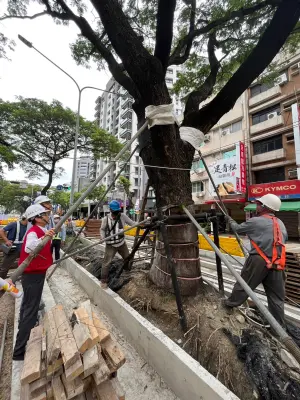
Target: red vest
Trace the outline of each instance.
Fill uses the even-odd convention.
[[[51,241],[50,239],[40,252],[30,263],[25,269],[24,274],[28,274],[33,273],[37,274],[39,273],[43,274],[46,273],[47,269],[53,264],[53,260],[51,250]],[[21,249],[19,261],[19,265],[27,258],[29,253],[26,253],[25,250],[27,239],[27,235],[31,232],[35,232],[38,238],[42,238],[45,234],[41,228],[34,224],[28,231],[25,236],[23,244]]]

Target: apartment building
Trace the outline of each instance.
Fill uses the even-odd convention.
[[[126,90],[119,85],[112,77],[106,85],[106,91],[96,99],[95,114],[95,118],[98,125],[116,137],[122,143],[126,143],[137,132],[137,118],[132,108],[133,100]],[[125,168],[122,175],[129,179],[131,183],[130,189],[133,193],[134,201],[139,201],[143,196],[147,180],[147,175],[141,159],[136,151],[128,164]],[[99,159],[92,162],[90,174],[90,179],[93,180],[103,171],[107,164],[108,160]],[[166,78],[167,87],[171,89],[177,78],[177,75],[180,70],[180,66],[172,66],[167,69]],[[103,179],[101,183],[107,187],[112,183],[116,175],[124,165],[124,162],[118,162],[115,169],[110,171]],[[176,115],[182,114],[182,102],[173,96],[174,111]],[[116,187],[109,197],[123,201],[124,194]],[[130,152],[132,151],[138,143],[137,141],[132,144]]]
[[[239,221],[244,221],[256,207],[245,203],[267,193],[274,193],[280,196],[283,201],[284,211],[280,212],[279,217],[287,224],[290,237],[299,237],[298,202],[294,200],[300,197],[300,182],[298,178],[295,152],[294,127],[292,120],[292,104],[297,103],[300,95],[300,51],[292,56],[281,54],[277,56],[279,76],[274,82],[266,84],[255,82],[248,89],[237,101],[233,109],[221,118],[218,124],[214,126],[207,136],[201,148],[202,153],[216,182],[218,189],[232,216]],[[217,199],[199,156],[196,153],[191,173],[193,197],[198,210],[207,210]],[[227,171],[231,168],[235,171]]]

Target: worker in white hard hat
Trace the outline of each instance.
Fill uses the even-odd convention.
[[[40,195],[34,200],[34,204],[39,204],[51,212],[51,213],[49,216],[49,223],[48,227],[49,229],[54,228],[55,225],[52,213],[53,208],[51,199],[47,196],[45,195]]]
[[[36,257],[34,257],[24,271],[22,275],[23,298],[20,310],[19,328],[13,355],[13,360],[23,360],[26,346],[31,330],[35,325],[37,321],[39,307],[44,285],[45,278],[47,269],[52,265],[53,261],[51,251],[51,241],[48,241]],[[26,215],[32,226],[25,235],[20,254],[19,265],[26,259],[31,252],[35,249],[45,236],[53,237],[55,233],[54,229],[47,230],[46,226],[49,224],[49,215],[50,211],[39,204],[35,204],[28,207],[26,211]]]
[[[263,284],[267,298],[269,310],[274,317],[283,327],[285,326],[284,315],[285,285],[285,244],[288,238],[287,231],[282,221],[275,216],[275,212],[280,210],[281,204],[280,198],[273,194],[267,194],[256,200],[256,216],[239,225],[234,220],[229,217],[230,225],[236,230],[238,234],[244,234],[249,237],[251,244],[251,249],[241,273],[242,277],[252,290],[255,290],[259,284]],[[228,299],[223,302],[226,307],[237,307],[243,304],[248,298],[247,294],[238,282],[234,286],[233,290]]]
[[[60,230],[60,231],[56,233],[52,240],[51,249],[52,254],[54,249],[55,255],[55,259],[56,261],[60,259],[60,252],[61,246],[64,246],[66,238],[66,230],[64,225],[63,225]],[[55,226],[60,220],[60,216],[57,214],[56,213],[53,217],[54,222]]]

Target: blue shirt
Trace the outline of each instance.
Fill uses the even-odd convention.
[[[8,232],[7,238],[12,242],[16,240],[22,241],[25,234],[27,230],[27,225],[24,225],[20,223],[20,231],[19,238],[16,238],[17,228],[17,222],[14,222],[10,223],[2,229],[6,232]],[[22,243],[18,244],[17,245],[18,250],[21,249]]]

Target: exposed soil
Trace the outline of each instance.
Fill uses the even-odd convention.
[[[5,342],[4,354],[3,358],[1,371],[0,376],[0,400],[9,400],[11,391],[11,382],[12,360],[13,343],[14,321],[14,309],[15,301],[13,297],[7,293],[0,292],[0,344],[2,340],[4,322],[7,317],[7,328]]]
[[[252,400],[260,398],[257,392],[252,380],[246,371],[245,364],[238,359],[237,348],[228,337],[225,332],[238,338],[248,329],[257,335],[276,357],[276,363],[281,366],[278,371],[286,375],[288,383],[289,377],[295,378],[296,382],[300,382],[300,374],[290,373],[289,369],[283,364],[278,356],[280,349],[279,343],[274,339],[270,339],[270,335],[265,330],[256,328],[249,324],[237,309],[230,313],[222,306],[219,294],[209,285],[203,284],[196,297],[183,297],[184,309],[188,326],[188,332],[183,334],[179,321],[175,295],[159,289],[148,278],[149,271],[135,265],[132,271],[123,273],[126,279],[130,278],[129,283],[125,284],[117,293],[141,314],[159,328],[177,344],[181,347],[242,400]],[[76,260],[91,272],[95,263],[99,263],[104,254],[94,249],[84,256],[90,260]],[[258,376],[261,371],[257,371]],[[268,366],[272,367],[270,362]]]

